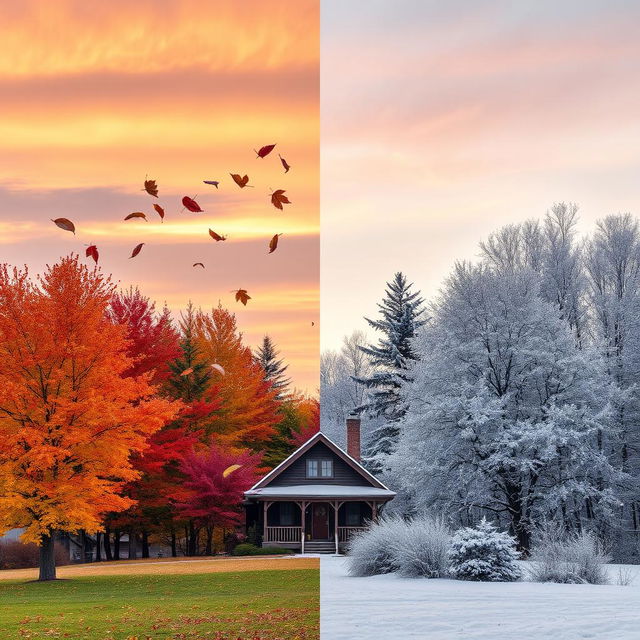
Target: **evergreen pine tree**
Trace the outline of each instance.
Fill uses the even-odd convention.
[[[186,311],[182,316],[180,324],[182,336],[180,342],[181,355],[168,364],[171,374],[167,382],[171,397],[179,398],[188,403],[201,399],[208,387],[211,374],[210,365],[203,359],[195,339],[195,326],[196,314],[190,301]],[[189,369],[193,371],[188,375],[180,375],[185,371]]]
[[[283,360],[278,358],[279,353],[269,335],[265,335],[261,346],[257,348],[255,356],[256,361],[261,365],[265,373],[265,378],[277,392],[277,398],[280,399],[287,395],[286,390],[292,380],[286,376],[286,371],[288,367]]]
[[[370,326],[383,334],[377,345],[359,347],[369,358],[374,372],[369,378],[353,378],[371,391],[368,395],[367,402],[356,409],[357,413],[363,413],[370,417],[379,417],[384,422],[373,432],[370,444],[365,451],[364,460],[367,467],[376,474],[385,469],[385,460],[395,449],[399,434],[398,422],[404,414],[406,410],[399,391],[402,384],[408,380],[407,370],[416,357],[411,342],[417,330],[425,324],[423,302],[419,291],[411,291],[412,285],[401,272],[397,272],[387,286],[384,299],[378,305],[382,318],[378,320],[365,318]]]

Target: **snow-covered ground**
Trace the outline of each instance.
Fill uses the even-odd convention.
[[[508,583],[480,583],[449,580],[401,579],[393,575],[358,578],[347,577],[344,557],[323,556],[321,560],[321,640],[400,640],[411,639],[434,640],[570,640],[588,638],[599,640],[640,640],[640,566],[625,567],[635,578],[630,586],[559,585],[526,582]],[[619,566],[610,566],[611,576],[614,582],[618,575]]]

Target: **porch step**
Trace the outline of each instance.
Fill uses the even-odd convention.
[[[306,541],[304,546],[305,550],[305,553],[335,553],[335,543],[332,541]]]

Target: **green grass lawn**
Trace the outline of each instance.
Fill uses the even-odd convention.
[[[109,639],[118,640],[132,638],[139,640],[162,638],[182,639],[253,640],[317,640],[319,636],[319,571],[311,569],[281,571],[272,570],[184,575],[105,576],[76,578],[47,583],[8,581],[0,583],[0,638],[38,638]]]

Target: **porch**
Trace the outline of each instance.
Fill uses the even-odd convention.
[[[327,552],[340,553],[354,534],[365,529],[369,521],[377,521],[381,503],[374,501],[352,500],[321,500],[269,501],[260,501],[262,511],[260,519],[263,546],[273,545],[280,546],[301,552]]]

